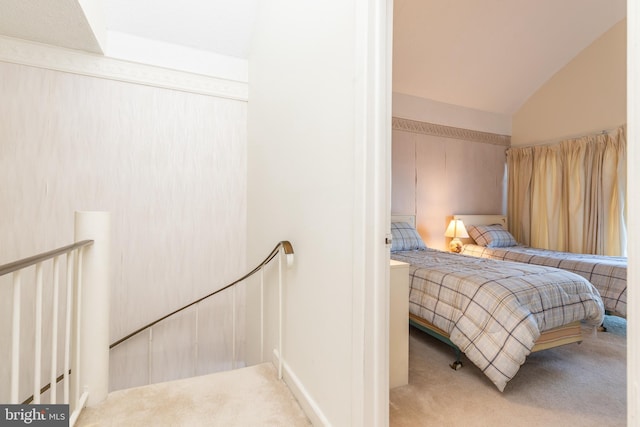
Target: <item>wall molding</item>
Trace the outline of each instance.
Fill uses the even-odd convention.
[[[0,61],[87,76],[145,85],[243,101],[248,101],[248,83],[224,79],[138,63],[120,60],[86,52],[69,49],[7,37],[0,36]]]
[[[302,382],[293,370],[283,358],[282,363],[282,371],[283,379],[298,402],[298,403],[314,426],[330,426],[331,424],[326,416],[320,407],[305,387]],[[272,362],[277,372],[280,357],[277,349],[273,349]]]
[[[503,146],[510,147],[512,138],[508,135],[503,135],[466,129],[435,124],[427,122],[418,121],[395,117],[392,117],[392,129],[402,131],[448,138],[471,141]]]

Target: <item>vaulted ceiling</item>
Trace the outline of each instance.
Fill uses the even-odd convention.
[[[580,52],[626,16],[626,0],[394,0],[393,83],[393,91],[401,93],[480,110],[511,115],[543,84]]]
[[[108,29],[141,37],[189,47],[235,57],[248,58],[251,33],[258,0],[106,0]]]
[[[626,0],[394,0],[393,77],[393,91],[405,94],[494,113],[511,115],[544,83],[581,51],[614,25],[626,17]],[[241,58],[249,58],[251,31],[258,0],[107,0],[102,3],[92,0],[0,0],[0,34],[76,49],[100,52],[99,35],[93,34],[85,16],[87,5],[101,4],[107,30]]]
[[[79,0],[0,0],[0,35],[68,48],[98,53],[102,53],[99,41],[91,26]]]

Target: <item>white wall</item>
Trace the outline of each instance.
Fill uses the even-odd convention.
[[[109,57],[134,62],[148,64],[175,70],[180,70],[192,73],[237,81],[246,82],[248,78],[248,65],[246,59],[226,56],[212,52],[149,39],[115,31],[108,31],[108,42],[105,55]]]
[[[111,212],[112,245],[111,342],[150,321],[236,279],[245,272],[246,213],[246,102],[56,71],[0,61],[0,169],[0,237],[0,264],[72,242],[74,210],[105,210]],[[215,371],[231,367],[230,332],[194,332],[194,310],[155,330],[152,348],[154,359],[151,368],[148,364],[146,336],[112,352],[111,388],[119,388]],[[199,318],[205,323],[218,324],[230,321],[231,297],[227,294],[200,307]],[[1,286],[0,336],[8,338],[9,288]],[[237,317],[240,331],[244,321],[243,298],[239,295]],[[29,366],[30,338],[23,342],[24,366]],[[9,361],[4,338],[0,347],[0,361]],[[1,363],[0,378],[7,378],[6,363]],[[94,57],[90,57],[91,68],[100,68]],[[197,343],[199,354],[197,363],[192,359]],[[0,401],[7,401],[5,391],[1,386]],[[25,307],[24,317],[28,323],[30,309]],[[30,293],[25,285],[24,294],[28,302]],[[244,356],[240,347],[240,363]]]
[[[393,92],[393,116],[406,119],[460,128],[503,135],[511,135],[511,116],[497,113],[483,111],[440,102],[396,92]]]
[[[513,116],[512,146],[519,146],[554,142],[604,130],[611,130],[627,122],[626,109],[627,88],[626,83],[626,36],[627,20],[623,19],[581,52],[571,61],[538,89],[521,107]]]
[[[360,104],[359,86],[365,77],[356,66],[365,53],[356,49],[356,41],[361,29],[356,23],[368,15],[356,13],[358,8],[375,2],[335,0],[312,2],[274,0],[260,3],[249,62],[250,92],[248,119],[248,261],[254,264],[280,240],[290,239],[296,252],[295,267],[286,270],[284,343],[283,356],[286,363],[285,378],[314,422],[340,426],[365,424],[369,411],[387,412],[388,394],[385,381],[369,379],[375,384],[364,391],[361,378],[369,368],[355,349],[363,345],[362,311],[369,302],[359,295],[359,287],[375,288],[375,282],[363,283],[359,277],[364,270],[360,254],[371,250],[355,237],[366,224],[359,202],[363,197],[361,185],[369,161],[360,149],[364,144],[376,145],[375,136],[360,134],[355,123],[366,108],[375,109],[373,102]],[[383,407],[372,408],[362,395],[375,392],[375,387],[383,392]],[[255,324],[253,305],[256,289],[248,286],[249,327]],[[377,246],[384,248],[384,232],[367,228],[367,239],[380,235]],[[267,347],[269,352],[277,345],[270,332]],[[370,213],[384,219],[385,208]],[[384,261],[370,269],[385,269]],[[383,191],[376,196],[383,204],[385,199]],[[377,339],[384,341],[384,329]],[[381,108],[386,109],[388,105],[385,99]],[[388,116],[379,123],[390,121]]]

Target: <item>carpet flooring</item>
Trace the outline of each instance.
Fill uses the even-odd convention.
[[[277,379],[277,371],[270,362],[251,367],[208,375],[112,392],[105,401],[94,407],[84,408],[75,425],[79,427],[102,426],[126,427],[201,426],[276,426],[307,427],[311,424],[284,382]]]
[[[410,327],[409,384],[390,391],[390,423],[392,427],[436,426],[440,427],[475,426],[509,427],[544,426],[616,427],[626,425],[626,320],[608,316],[605,320],[608,332],[597,332],[591,327],[583,326],[584,341],[580,344],[572,344],[531,354],[517,374],[507,385],[502,393],[469,361],[463,356],[463,368],[456,372],[447,366],[455,359],[452,348],[416,329]]]
[[[464,427],[593,426],[626,426],[626,320],[615,317],[606,317],[607,332],[596,332],[593,328],[583,327],[584,341],[580,344],[573,344],[532,354],[502,393],[470,362],[463,357],[464,367],[456,372],[447,366],[454,360],[453,349],[415,328],[410,328],[409,357],[409,384],[390,391],[390,426],[395,427],[435,426],[440,427]],[[285,384],[279,380],[272,364],[263,364],[243,369],[113,392],[103,404],[84,410],[76,423],[79,427],[102,426],[306,426],[311,425]]]

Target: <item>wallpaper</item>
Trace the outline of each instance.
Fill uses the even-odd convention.
[[[112,248],[110,318],[112,342],[131,331],[238,278],[246,272],[246,102],[5,63],[0,63],[0,226],[0,264],[73,242],[73,219],[75,210],[98,210],[111,212]],[[153,329],[153,333],[140,336],[112,351],[111,389],[116,389],[215,371],[243,362],[244,291],[241,286],[234,297],[229,290]],[[8,377],[11,285],[4,278],[0,283],[0,359],[0,384]],[[21,346],[22,365],[28,369],[33,363],[31,336],[33,287],[24,281],[22,318],[26,327]],[[232,362],[233,340],[230,334],[233,315],[241,335],[237,337],[236,362]],[[0,386],[0,401],[6,401],[8,390]],[[45,300],[51,297],[51,289],[45,289]]]
[[[417,228],[428,247],[447,250],[448,244],[444,236],[448,222],[454,214],[500,214],[506,212],[506,161],[505,152],[509,145],[508,136],[403,119],[394,118],[392,136],[392,213],[416,215]]]

